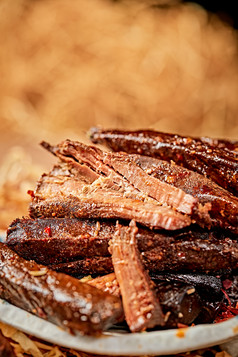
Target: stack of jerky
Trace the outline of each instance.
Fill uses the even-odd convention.
[[[59,159],[59,163],[47,174],[42,175],[34,192],[30,191],[32,199],[29,209],[30,218],[16,219],[8,229],[7,244],[9,248],[23,258],[43,265],[54,275],[54,271],[73,276],[75,281],[89,274],[94,278],[83,284],[116,299],[111,304],[118,304],[116,315],[112,305],[109,315],[114,317],[111,323],[123,320],[121,309],[118,305],[122,298],[123,309],[128,327],[133,332],[154,328],[182,327],[193,324],[220,321],[237,315],[238,290],[237,286],[238,248],[237,236],[238,230],[238,164],[237,143],[205,138],[189,138],[149,131],[127,132],[91,129],[91,138],[94,143],[105,144],[115,152],[104,151],[94,146],[88,146],[68,139],[55,147],[43,141],[42,146]]]

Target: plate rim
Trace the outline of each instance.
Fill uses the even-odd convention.
[[[24,332],[46,341],[61,346],[85,352],[116,356],[127,356],[131,355],[135,356],[148,355],[167,355],[190,351],[202,348],[209,347],[226,342],[234,338],[238,335],[238,316],[217,324],[209,324],[199,325],[192,327],[159,331],[154,331],[142,333],[125,333],[121,334],[115,333],[105,333],[100,337],[95,337],[83,336],[78,334],[74,336],[65,331],[61,328],[51,323],[21,309],[9,303],[4,300],[0,299],[0,321],[10,325]],[[184,337],[178,337],[178,330],[180,335],[184,335]]]

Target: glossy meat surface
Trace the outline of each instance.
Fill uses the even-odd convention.
[[[236,195],[238,194],[238,162],[237,143],[231,143],[224,141],[219,141],[200,138],[183,137],[178,135],[169,134],[150,130],[127,131],[119,130],[102,130],[98,128],[93,128],[90,135],[92,142],[106,145],[114,151],[124,151],[128,153],[135,153],[150,156],[169,161],[171,160],[180,165],[204,175],[210,178],[218,184]]]
[[[44,218],[40,219],[21,219],[14,221],[8,229],[7,238],[7,245],[27,260],[33,259],[40,263],[51,266],[55,269],[74,275],[90,274],[94,273],[105,274],[112,271],[112,265],[108,250],[108,243],[115,231],[115,221],[99,221],[87,219],[53,218]],[[190,229],[172,232],[163,231],[159,232],[152,231],[146,228],[139,227],[135,237],[145,265],[151,271],[159,271],[159,269],[171,271],[223,271],[238,268],[238,243],[228,235],[213,231],[207,231],[195,226]]]
[[[228,191],[224,189],[211,180],[204,176],[180,166],[166,162],[166,161],[139,155],[131,155],[131,160],[135,160],[138,165],[150,175],[181,189],[185,192],[190,194],[198,199],[199,203],[203,205],[208,204],[212,205],[209,212],[213,226],[228,230],[236,234],[238,233],[238,198]]]
[[[71,331],[76,330],[83,334],[98,334],[122,318],[123,312],[120,299],[99,290],[86,284],[80,282],[76,279],[63,274],[52,271],[47,268],[32,261],[27,261],[20,257],[14,252],[8,248],[6,244],[0,243],[0,297],[21,308]]]

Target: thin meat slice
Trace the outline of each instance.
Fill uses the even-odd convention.
[[[60,273],[55,272],[42,265],[39,265],[33,261],[27,261],[19,256],[4,244],[0,242],[0,297],[15,305],[36,315],[69,330],[76,330],[83,334],[99,334],[113,324],[121,320],[123,313],[121,302],[119,298],[103,292],[76,279]]]
[[[10,248],[26,259],[32,259],[41,264],[56,266],[73,275],[81,275],[85,273],[94,273],[103,274],[112,271],[112,265],[108,248],[109,242],[115,231],[115,221],[68,218],[43,218],[39,219],[20,219],[13,221],[8,230],[6,242]],[[221,271],[238,268],[238,244],[235,238],[231,239],[227,234],[215,231],[206,231],[194,226],[183,231],[157,232],[139,226],[136,236],[137,244],[147,268],[153,271],[163,270],[176,271]],[[107,257],[108,259],[100,260]]]
[[[138,155],[129,155],[131,159],[135,161],[140,167],[150,175],[181,189],[185,192],[197,198],[202,205],[208,203],[212,204],[209,213],[212,221],[212,225],[226,229],[236,234],[238,233],[238,198],[228,191],[221,187],[211,180],[195,172],[174,164],[171,164],[163,160],[159,160],[154,158]]]
[[[181,212],[191,215],[197,203],[197,199],[190,195],[185,193],[184,191],[179,188],[166,184],[168,183],[163,182],[155,177],[150,176],[135,163],[136,162],[131,161],[127,154],[122,153],[118,154],[106,153],[105,154],[104,162],[111,166],[131,183],[139,190],[143,192],[149,196],[155,199],[162,204],[166,204],[172,207]]]
[[[118,224],[110,246],[110,250],[112,255],[112,261],[116,277],[120,287],[125,315],[126,320],[129,327],[132,332],[139,332],[158,325],[163,326],[165,323],[163,313],[161,309],[159,301],[153,288],[152,282],[144,269],[136,243],[136,237],[137,229],[135,222],[131,221],[130,227],[123,227]]]
[[[117,154],[107,153],[97,148],[88,146],[78,142],[67,140],[54,147],[53,147],[43,141],[42,145],[63,160],[67,162],[73,158],[78,161],[89,165],[99,172],[101,172],[119,184],[125,187],[132,185],[143,194],[153,198],[161,204],[165,204],[172,207],[181,212],[191,215],[197,203],[197,199],[181,190],[165,183],[156,178],[150,176],[145,172],[134,162],[129,160],[128,155],[124,154]]]
[[[172,160],[179,165],[186,167],[210,178],[219,185],[223,187],[236,195],[238,194],[238,160],[237,143],[228,143],[225,149],[226,142],[212,141],[205,139],[186,137],[149,130],[128,131],[118,130],[104,130],[94,127],[91,131],[91,140],[95,143],[105,144],[114,151],[122,151],[150,156],[169,161]]]
[[[120,218],[128,220],[134,219],[143,225],[158,229],[163,228],[163,229],[174,230],[183,228],[191,224],[191,218],[173,210],[168,207],[161,206],[150,202],[144,202],[138,199],[128,197],[124,197],[124,193],[111,188],[110,183],[107,182],[107,178],[96,180],[91,184],[77,176],[73,175],[69,165],[55,167],[49,174],[43,174],[37,185],[37,187],[33,195],[32,202],[29,209],[31,217],[69,217],[86,218],[90,217],[95,218]]]

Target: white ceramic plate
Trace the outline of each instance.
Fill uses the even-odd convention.
[[[75,336],[69,334],[60,328],[6,302],[0,299],[0,321],[4,322],[16,328],[41,339],[62,346],[71,348],[82,351],[113,356],[114,355],[132,355],[136,356],[143,355],[165,355],[172,354],[199,349],[223,343],[232,339],[238,335],[238,316],[222,323],[214,324],[200,325],[183,329],[174,329],[170,330],[130,334],[123,332],[120,333],[111,331],[98,338],[77,335]]]

